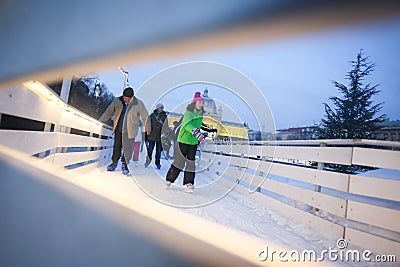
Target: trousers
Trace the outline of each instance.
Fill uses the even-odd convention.
[[[132,158],[133,152],[133,147],[135,139],[136,138],[133,138],[129,139],[127,133],[123,133],[122,136],[122,140],[124,152],[124,156],[126,164],[128,164]]]
[[[172,182],[173,184],[178,177],[180,172],[185,168],[184,173],[184,178],[183,183],[184,185],[189,183],[194,184],[195,174],[195,158],[197,149],[197,145],[191,145],[178,142],[177,148],[175,151],[174,160],[169,169],[167,173],[166,180]]]
[[[125,160],[125,158],[122,152],[121,153],[122,147],[122,133],[118,131],[116,131],[114,137],[113,151],[112,158],[113,163],[118,163],[118,162],[121,157],[121,160],[124,164]]]
[[[162,145],[161,141],[156,141],[150,140],[148,141],[149,145],[148,147],[147,154],[146,163],[150,163],[152,159],[152,155],[154,148],[155,147],[156,147],[155,162],[156,165],[160,165],[160,161],[162,149]]]

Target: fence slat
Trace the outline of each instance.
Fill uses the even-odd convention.
[[[52,149],[57,147],[57,143],[58,133],[50,132],[23,131],[13,130],[0,130],[0,144],[30,155],[33,155],[47,150]]]
[[[69,170],[65,170],[69,173],[67,174],[74,176],[81,175],[90,171],[98,167],[104,166],[104,164],[110,159],[108,158],[104,158],[96,162],[91,164],[85,165],[81,167]]]
[[[343,191],[347,191],[349,175],[341,173],[314,169],[284,164],[272,163],[267,161],[249,160],[245,158],[241,158],[218,155],[207,153],[202,153],[202,157],[212,160],[222,162],[228,164],[242,166],[247,166],[248,168],[263,172],[289,178],[300,181],[331,188]]]
[[[254,160],[246,158],[242,158],[234,156],[229,156],[212,154],[208,153],[203,153],[202,157],[203,157],[210,160],[214,162],[219,162],[231,165],[242,167],[244,167],[255,170],[259,170],[260,166],[259,168],[261,162],[257,160]]]
[[[400,211],[371,205],[353,201],[348,201],[348,209],[347,218],[353,220],[376,226],[398,232],[400,232]],[[381,219],[385,217],[387,219]]]
[[[99,122],[94,119],[89,119],[89,116],[83,113],[79,112],[76,111],[75,113],[71,112],[63,112],[60,124],[64,126],[74,128],[85,131],[98,134],[102,134],[104,131],[103,124]]]
[[[226,178],[226,176],[230,176],[230,177],[235,180],[231,180],[231,182],[235,182],[236,179],[240,179],[240,180],[245,182],[249,184],[252,182],[255,176],[254,174],[249,173],[245,172],[241,172],[239,176],[237,174],[236,170],[233,168],[228,168],[225,166],[218,165],[212,164],[214,165],[210,166],[210,170],[215,172],[219,172],[221,174],[218,176],[224,175]]]
[[[350,243],[377,253],[389,255],[396,255],[397,262],[400,257],[400,243],[367,233],[354,229],[350,228],[346,228],[345,237]]]
[[[278,146],[276,149],[274,154],[267,154],[262,156],[274,156],[274,158],[292,159],[312,161],[328,163],[342,164],[347,165],[351,165],[352,147],[294,147]]]
[[[341,173],[327,171],[308,168],[297,166],[275,163],[273,163],[271,169],[269,173],[272,174],[297,180],[308,183],[325,187],[336,189],[342,191],[347,191],[349,175]],[[271,165],[267,162],[265,161],[267,168]],[[264,162],[261,163],[264,164]]]
[[[302,223],[312,228],[316,228],[321,230],[328,234],[335,239],[343,237],[344,227],[308,213],[284,203],[265,195],[256,192],[252,194],[257,200],[264,204],[269,208],[284,216],[297,222]]]
[[[59,143],[59,147],[91,147],[112,146],[113,142],[112,140],[108,140],[97,138],[85,136],[76,135],[72,134],[60,133]]]
[[[57,108],[55,104],[50,102],[34,93],[30,90],[23,86],[19,87],[10,89],[2,89],[0,92],[0,113],[4,113],[24,118],[45,122],[49,122],[54,124],[58,124],[60,119],[61,114],[61,110]],[[51,111],[49,111],[49,107],[51,107]]]
[[[352,147],[318,147],[296,146],[275,146],[259,147],[255,146],[251,149],[249,149],[245,146],[237,145],[233,145],[232,147],[228,145],[220,145],[216,147],[216,151],[226,153],[241,153],[245,154],[247,153],[251,153],[251,156],[255,156],[268,157],[278,159],[291,159],[311,161],[330,163],[347,165],[351,165],[352,161]],[[253,154],[254,151],[256,155]]]
[[[198,165],[199,163],[200,168],[205,168],[209,167],[210,164],[213,164],[209,161],[204,159],[200,159],[196,161],[197,163]]]
[[[395,151],[375,149],[368,148],[354,147],[353,154],[353,164],[358,165],[375,167],[380,168],[386,168],[391,169],[400,170],[400,151]]]
[[[400,201],[400,181],[386,179],[363,176],[351,175],[350,178],[350,187],[349,192],[355,194],[363,195],[396,201]]]
[[[98,131],[98,134],[106,136],[111,136],[113,135],[112,130],[113,129],[107,129],[109,128],[102,127],[100,131],[99,133]]]
[[[345,217],[345,213],[346,201],[342,199],[322,194],[322,193],[309,190],[288,184],[282,183],[271,179],[267,179],[262,185],[262,188],[289,198],[303,203],[318,208],[336,215],[341,217]]]
[[[100,159],[109,154],[109,150],[102,150],[98,151],[77,152],[65,153],[55,153],[53,162],[54,166],[59,167],[71,165],[77,163],[85,162],[91,160]]]
[[[248,154],[254,157],[258,157],[256,156],[260,157],[264,154],[261,152],[267,148],[265,147],[269,147],[269,149],[275,149],[275,147],[273,146],[257,146],[251,145],[249,151],[251,152]]]
[[[250,176],[252,181],[263,181],[261,187],[264,189],[303,203],[326,211],[341,217],[345,217],[345,213],[346,201],[342,199],[323,194],[322,193],[309,190],[285,183],[279,182],[271,179],[267,179],[263,180],[263,178],[257,175],[247,173],[246,177],[249,178]],[[225,174],[237,179],[242,178],[244,174],[243,171],[237,168],[218,165],[213,165],[212,169],[219,171],[223,175]]]

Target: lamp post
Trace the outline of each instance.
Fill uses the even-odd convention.
[[[100,83],[96,81],[95,85],[94,92],[96,99],[97,104],[96,113],[100,112],[99,111],[101,100],[100,96],[101,94],[101,88]]]
[[[124,89],[129,86],[129,79],[128,81],[129,76],[129,72],[123,69],[123,68],[119,66],[120,67],[118,67],[122,74],[125,76],[124,86],[123,90]]]

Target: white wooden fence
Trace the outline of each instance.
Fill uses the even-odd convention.
[[[0,209],[1,213],[0,242],[0,266],[50,266],[54,265],[77,266],[147,266],[152,265],[191,266],[248,266],[258,262],[254,252],[263,245],[259,240],[251,239],[252,248],[239,255],[234,255],[228,248],[205,242],[194,235],[189,235],[151,216],[138,212],[128,201],[120,202],[112,193],[106,197],[95,190],[85,190],[76,183],[66,183],[65,181],[84,171],[89,170],[109,160],[112,149],[112,133],[111,128],[67,105],[62,101],[42,83],[34,82],[17,88],[0,90],[0,112],[1,116],[0,143]],[[202,222],[196,222],[210,233],[222,233],[230,239],[241,240],[242,234]],[[48,163],[32,160],[31,156],[35,156],[54,165],[47,169]],[[57,167],[67,167],[64,171],[57,172]],[[184,248],[190,247],[194,248],[188,253]],[[25,126],[28,130],[18,129]]]
[[[380,253],[395,254],[399,259],[400,243],[400,180],[361,176],[341,173],[324,169],[324,164],[359,165],[396,170],[400,170],[400,143],[368,140],[317,140],[313,141],[294,141],[225,144],[204,144],[201,162],[207,165],[209,171],[235,181],[244,186],[248,186],[255,192],[254,197],[264,202],[266,206],[279,212],[288,217],[336,236],[345,238],[351,243]],[[19,150],[28,155],[34,155],[58,167],[74,168],[79,170],[92,169],[110,158],[112,147],[112,135],[111,128],[64,103],[47,87],[41,82],[26,83],[18,88],[0,90],[0,112],[1,116],[0,144]],[[35,130],[9,129],[4,125],[5,117],[40,122],[43,127]],[[307,165],[309,161],[318,162],[318,168]]]
[[[396,170],[400,170],[400,142],[394,142],[364,140],[314,140],[306,141],[252,142],[247,144],[239,143],[217,145],[213,144],[207,144],[203,147],[201,164],[207,167],[208,171],[226,178],[236,180],[238,184],[248,187],[255,192],[253,196],[263,202],[268,207],[294,220],[331,234],[339,238],[346,238],[352,244],[377,252],[400,257],[400,178],[394,179],[388,179],[346,174],[328,170],[323,168],[324,164],[329,163],[345,165],[357,165]],[[318,162],[318,168],[306,163],[311,162]]]
[[[0,140],[0,144],[7,146],[24,153],[28,155],[33,155],[41,158],[57,167],[65,167],[69,169],[77,169],[81,170],[90,169],[104,163],[104,161],[109,160],[112,149],[112,129],[108,126],[63,102],[54,92],[43,83],[39,82],[28,82],[18,88],[6,89],[0,90],[0,117],[1,121]],[[33,129],[26,130],[21,124],[21,120],[38,125],[37,129]],[[6,125],[6,119],[10,122]]]

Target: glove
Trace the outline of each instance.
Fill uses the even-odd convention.
[[[200,143],[204,138],[204,136],[198,128],[194,128],[192,132],[192,133],[198,140]]]

